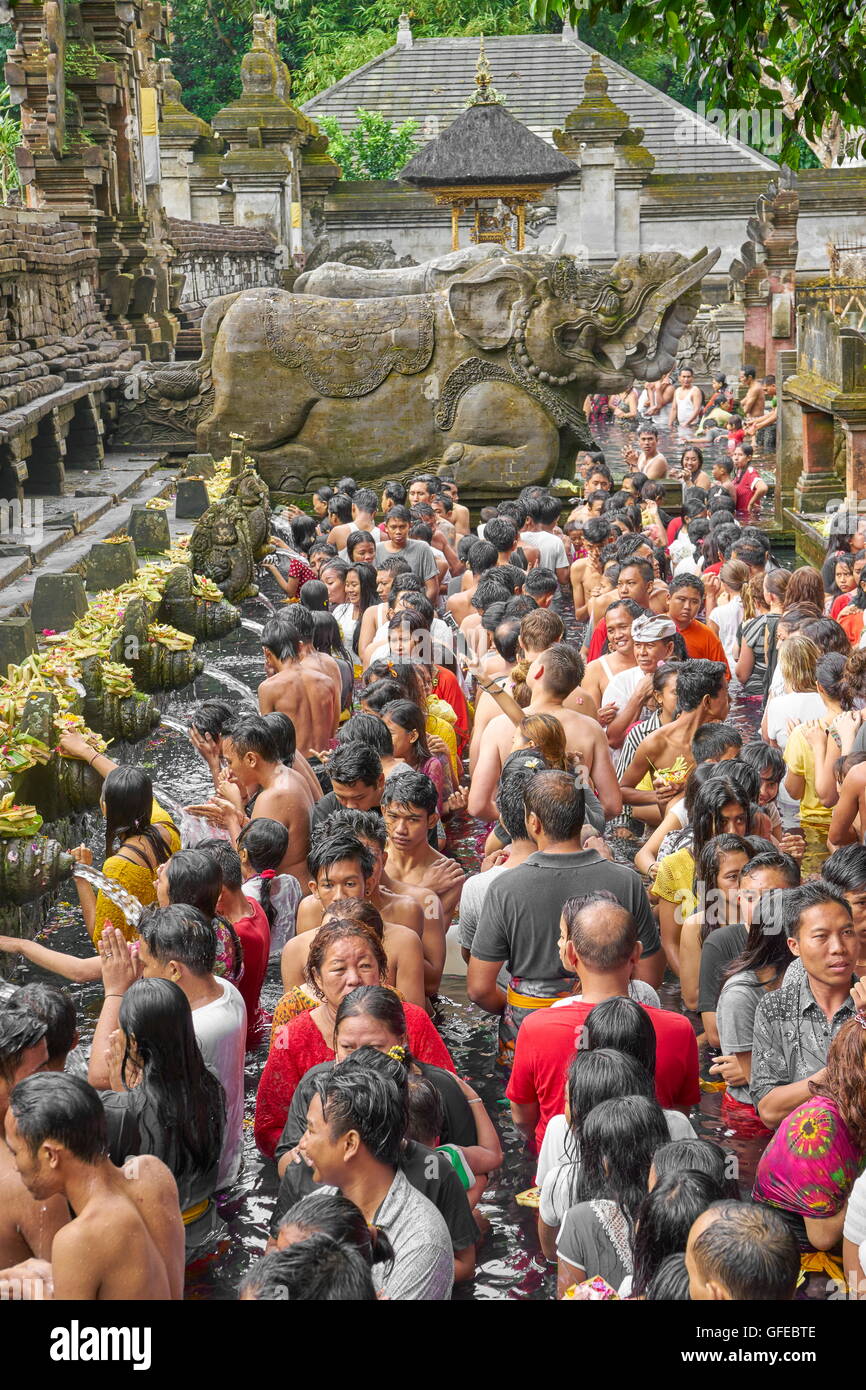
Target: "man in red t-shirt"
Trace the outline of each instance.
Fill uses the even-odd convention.
[[[727,660],[722,643],[712,629],[697,620],[697,614],[704,602],[705,592],[703,583],[699,576],[684,574],[676,577],[671,581],[668,615],[674,622],[685,644],[688,657],[692,659],[704,659],[724,663],[728,673]]]
[[[263,1033],[263,1018],[259,1005],[260,993],[267,969],[271,942],[270,927],[264,911],[258,902],[243,895],[241,862],[237,851],[228,840],[213,839],[199,843],[197,849],[215,859],[222,875],[223,885],[217,904],[217,913],[228,921],[239,939],[242,955],[240,978],[232,977],[247,1009],[246,1051],[254,1050],[260,1043]]]
[[[571,1058],[577,1049],[587,1016],[595,1005],[611,998],[625,997],[641,952],[636,919],[609,895],[596,895],[588,900],[573,899],[565,904],[561,921],[560,952],[564,967],[579,976],[583,993],[578,999],[536,1010],[524,1020],[517,1037],[513,1067],[506,1093],[515,1123],[535,1151],[539,1150],[549,1120],[564,1110],[566,1076]],[[656,1034],[655,1091],[662,1107],[687,1112],[700,1099],[697,1044],[693,1029],[684,1016],[660,1008],[646,1007]]]

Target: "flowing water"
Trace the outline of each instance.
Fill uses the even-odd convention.
[[[516,1205],[515,1195],[533,1185],[534,1167],[510,1121],[503,1080],[495,1064],[496,1028],[493,1020],[467,1001],[464,978],[445,976],[436,1021],[459,1070],[480,1092],[499,1129],[505,1156],[503,1166],[488,1189],[480,1209],[492,1228],[479,1250],[475,1280],[454,1292],[458,1300],[545,1299],[555,1295],[555,1275],[541,1256],[535,1232],[536,1211]],[[206,799],[212,788],[209,771],[185,737],[186,718],[197,701],[229,690],[253,701],[255,688],[263,677],[261,648],[249,623],[209,647],[209,665],[190,687],[157,695],[164,723],[137,744],[115,743],[110,752],[118,761],[143,766],[159,786],[172,788],[170,800],[185,805]],[[187,1297],[232,1300],[239,1279],[264,1248],[277,1183],[274,1166],[258,1154],[252,1132],[256,1088],[266,1055],[266,1043],[246,1060],[245,1161],[239,1184],[220,1202],[228,1237],[215,1255],[188,1270]],[[719,1116],[719,1094],[705,1094],[693,1119],[699,1134],[723,1143],[737,1156],[744,1193],[748,1192],[762,1141],[733,1136]],[[71,881],[64,888],[40,939],[59,949],[83,955],[91,952]],[[475,871],[486,826],[462,814],[450,819],[449,848],[467,871]],[[78,1006],[82,1042],[89,1046],[103,998],[100,984],[69,985]],[[277,961],[270,966],[262,994],[262,1008],[272,1011],[282,992]],[[87,817],[86,842],[101,856],[104,829],[100,817]],[[731,720],[749,734],[754,731],[754,705],[732,711]],[[16,980],[53,977],[26,965],[17,969]],[[678,993],[673,988],[665,992],[665,1006],[679,1009]],[[81,876],[94,880],[96,871]],[[260,600],[247,600],[247,609]]]

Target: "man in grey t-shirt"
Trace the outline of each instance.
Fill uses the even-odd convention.
[[[439,593],[439,571],[432,548],[423,541],[409,539],[411,516],[407,508],[394,505],[387,515],[384,524],[388,540],[377,545],[376,554],[377,566],[385,559],[395,555],[404,557],[414,573],[423,581],[428,598],[435,606]]]
[[[298,1147],[316,1182],[333,1186],[361,1209],[368,1224],[377,1226],[388,1238],[395,1255],[385,1274],[381,1265],[373,1266],[375,1286],[391,1300],[449,1300],[454,1278],[454,1252],[447,1224],[437,1208],[408,1182],[398,1165],[405,1121],[404,1101],[397,1083],[382,1069],[384,1060],[370,1048],[360,1048],[350,1057],[319,1078],[307,1114],[307,1126]]]

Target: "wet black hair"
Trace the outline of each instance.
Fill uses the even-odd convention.
[[[718,1214],[693,1243],[693,1256],[703,1275],[722,1283],[735,1301],[792,1301],[800,1273],[800,1256],[794,1235],[779,1213],[764,1204],[725,1201],[716,1203],[709,1209]]]
[[[77,1030],[77,1018],[75,1002],[69,994],[58,986],[36,981],[32,981],[19,989],[14,997],[18,1004],[29,1010],[37,1018],[46,1024],[45,1035],[49,1064],[66,1058],[74,1046]]]
[[[581,1039],[581,1048],[592,1051],[601,1048],[612,1049],[626,1054],[637,1060],[651,1079],[655,1077],[657,1048],[655,1031],[649,1014],[631,999],[616,997],[596,1005],[588,1015]]]
[[[103,795],[105,807],[105,856],[111,856],[118,845],[138,835],[147,842],[158,865],[170,858],[171,850],[156,825],[151,822],[153,806],[153,785],[150,777],[140,766],[123,765],[112,768],[103,782]]]
[[[334,864],[347,860],[356,860],[366,882],[373,873],[374,863],[370,849],[359,839],[347,831],[341,830],[314,836],[307,858],[309,871],[312,879],[317,880],[319,873],[324,869],[331,869]]]
[[[351,743],[359,742],[371,747],[382,758],[393,756],[393,741],[390,731],[382,718],[377,714],[369,714],[361,712],[355,714],[339,728],[336,741],[338,747]]]
[[[387,832],[380,812],[372,810],[365,811],[342,807],[336,810],[328,819],[328,826],[334,830],[345,830],[363,839],[376,841],[380,849],[384,849],[387,841]]]
[[[363,692],[361,698],[362,702],[377,715],[391,701],[405,697],[405,691],[403,685],[395,679],[383,679],[373,681]],[[351,724],[356,716],[348,722]]]
[[[237,717],[235,708],[226,702],[214,699],[201,702],[193,710],[188,718],[188,725],[204,736],[209,736],[215,740],[221,737],[224,731]]]
[[[346,524],[352,520],[351,511],[351,496],[347,493],[341,491],[334,494],[328,501],[328,514],[334,516],[339,524]]]
[[[394,1076],[395,1064],[389,1069],[380,1065],[380,1054],[373,1048],[364,1047],[326,1073],[317,1076],[315,1082],[326,1122],[333,1136],[338,1137],[351,1129],[357,1132],[360,1141],[378,1163],[397,1168],[407,1125],[407,1100],[405,1082],[402,1089]]]
[[[213,918],[223,882],[221,865],[217,859],[197,848],[177,851],[171,858],[166,869],[166,883],[171,904],[185,904],[196,908],[209,918]]]
[[[92,1166],[107,1157],[108,1145],[107,1117],[98,1092],[85,1081],[64,1073],[43,1072],[34,1074],[19,1082],[11,1091],[10,1106],[20,1135],[33,1155],[46,1140],[52,1139],[62,1144],[75,1159]]]
[[[753,740],[743,746],[737,760],[754,768],[760,776],[765,768],[770,768],[775,780],[780,783],[786,774],[787,768],[780,750],[760,740]]]
[[[279,762],[284,763],[286,767],[292,767],[295,762],[295,757],[297,750],[297,739],[295,733],[295,726],[289,716],[276,709],[272,709],[270,714],[264,714],[263,718],[274,737]]]
[[[553,571],[540,566],[531,570],[526,574],[524,582],[524,591],[529,597],[542,596],[548,594],[555,594],[559,589],[559,581]]]
[[[213,919],[194,907],[183,904],[174,904],[166,908],[152,907],[145,909],[139,924],[139,934],[157,961],[164,965],[173,959],[184,965],[194,974],[201,977],[213,973],[216,958],[217,938]]]
[[[279,613],[265,624],[260,638],[263,649],[270,651],[279,661],[296,660],[299,653],[299,643],[302,639],[296,627],[288,624],[283,613]]]
[[[610,1048],[600,1048],[589,1050],[584,1048],[575,1051],[569,1064],[566,1081],[566,1091],[570,1118],[569,1129],[564,1141],[565,1157],[574,1163],[579,1162],[582,1130],[586,1118],[597,1105],[606,1100],[626,1095],[643,1095],[650,1099],[654,1097],[653,1080],[635,1056]],[[570,1186],[571,1202],[576,1201],[574,1181],[577,1172],[572,1172]]]
[[[296,733],[293,721],[284,713],[277,711],[272,711],[263,717],[273,736],[275,742],[279,761],[291,768],[294,763],[297,749],[296,742]]]
[[[498,554],[503,554],[512,550],[519,539],[516,525],[510,518],[503,516],[495,516],[485,524],[485,532],[484,539],[496,548]]]
[[[837,850],[823,863],[822,874],[825,881],[840,892],[861,892],[866,890],[866,844],[851,844]]]
[[[727,664],[701,659],[693,659],[683,663],[677,675],[677,704],[681,713],[696,709],[704,698],[717,696],[728,678]]]
[[[575,1185],[575,1203],[600,1199],[613,1201],[625,1218],[630,1232],[634,1230],[635,1219],[647,1189],[649,1171],[655,1151],[667,1141],[669,1133],[663,1110],[656,1100],[642,1095],[627,1095],[604,1101],[594,1107],[583,1121],[581,1137],[581,1161]]]
[[[369,1226],[359,1208],[339,1191],[330,1193],[315,1191],[306,1195],[292,1205],[279,1221],[278,1230],[294,1227],[308,1235],[324,1234],[341,1244],[355,1248],[368,1265],[392,1263],[393,1252],[385,1232]]]
[[[517,660],[520,640],[520,627],[522,618],[518,616],[507,617],[503,616],[498,619],[493,629],[493,644],[496,651],[507,663],[513,664]]]
[[[353,553],[355,548],[362,543],[371,543],[376,545],[375,539],[370,532],[362,530],[356,530],[349,534],[346,543],[346,550],[351,564],[353,561]]]
[[[239,1286],[239,1294],[249,1301],[377,1301],[377,1296],[368,1265],[357,1248],[345,1242],[339,1242],[324,1232],[314,1232],[302,1241],[271,1253],[256,1261]]]
[[[46,1036],[48,1029],[47,1022],[20,998],[19,990],[12,997],[0,1005],[0,1075],[7,1085],[12,1082],[24,1053],[35,1046]]]
[[[357,782],[361,782],[370,787],[376,786],[382,775],[382,766],[380,756],[375,749],[358,742],[349,742],[339,745],[334,751],[327,766],[332,782],[338,782],[344,785],[351,785]]]
[[[406,487],[402,483],[397,480],[390,480],[383,486],[383,496],[392,500],[395,505],[401,505],[405,503],[407,495]]]
[[[400,699],[391,702],[382,709],[381,716],[383,720],[388,719],[405,732],[417,734],[414,746],[416,765],[427,762],[432,756],[427,742],[426,715],[412,700]]]
[[[737,1181],[728,1168],[736,1169],[736,1163],[732,1161],[732,1156],[716,1142],[695,1136],[665,1142],[656,1152],[653,1162],[657,1180],[688,1172],[700,1172],[708,1175],[723,1197],[736,1197],[738,1193]]]
[[[408,1118],[406,1137],[430,1148],[435,1148],[438,1144],[444,1128],[444,1107],[440,1092],[431,1080],[424,1076],[409,1074],[407,1081]]]
[[[801,884],[785,891],[779,895],[775,920],[780,931],[787,937],[797,939],[800,935],[802,916],[812,908],[836,904],[844,908],[850,919],[852,915],[850,905],[838,889],[822,878],[818,878]]]
[[[645,1301],[690,1301],[690,1283],[684,1253],[678,1252],[663,1259],[648,1281],[644,1297]]]
[[[237,839],[238,850],[245,849],[251,867],[257,875],[269,870],[277,873],[288,849],[289,841],[288,829],[283,823],[267,817],[252,819],[240,832]],[[276,919],[276,913],[271,900],[272,879],[263,877],[260,881],[259,900],[269,925],[272,929]]]
[[[242,887],[243,877],[240,856],[231,842],[223,838],[213,838],[198,842],[195,851],[212,856],[219,866],[223,887],[236,891]]]
[[[691,744],[691,754],[695,764],[719,757],[731,747],[741,750],[743,741],[741,734],[730,724],[712,722],[701,725],[694,733]]]
[[[312,613],[324,613],[328,606],[328,586],[322,583],[321,579],[309,579],[298,589],[298,597],[301,603]],[[331,569],[330,565],[323,565],[322,570]]]
[[[225,1126],[225,1093],[219,1080],[206,1065],[194,1031],[191,1007],[182,989],[174,982],[158,978],[146,978],[135,981],[122,997],[118,1020],[127,1040],[121,1068],[121,1079],[127,1087],[133,1065],[142,1071],[134,1093],[148,1104],[135,1107],[145,1153],[152,1153],[166,1163],[179,1183],[213,1169],[218,1164]]]
[[[686,1171],[666,1175],[658,1180],[653,1190],[647,1193],[638,1209],[634,1250],[634,1272],[631,1297],[645,1298],[648,1283],[661,1261],[670,1255],[684,1252],[692,1225],[709,1206],[724,1196],[721,1186],[708,1172]]]
[[[395,772],[386,781],[382,796],[382,807],[396,806],[417,807],[425,812],[429,816],[436,813],[438,802],[438,794],[435,785],[427,775],[413,770],[403,772]]]
[[[495,567],[498,557],[498,552],[495,546],[485,540],[476,538],[473,544],[468,550],[467,563],[473,575],[477,577]]]

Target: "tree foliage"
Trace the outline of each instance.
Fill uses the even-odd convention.
[[[355,112],[358,124],[349,131],[343,130],[336,118],[324,117],[318,123],[329,138],[329,153],[341,167],[343,178],[357,180],[394,178],[412,156],[417,146],[414,136],[418,123],[412,118],[395,127],[383,114],[358,108]]]
[[[709,106],[731,110],[766,107],[770,90],[783,117],[782,159],[793,165],[803,164],[803,141],[825,166],[859,151],[866,139],[862,129],[866,98],[866,9],[860,0],[766,0],[710,6],[699,0],[530,0],[534,18],[541,23],[567,13],[584,28],[608,17],[618,23],[618,41],[626,55],[634,42],[653,52],[672,54],[685,80]]]

